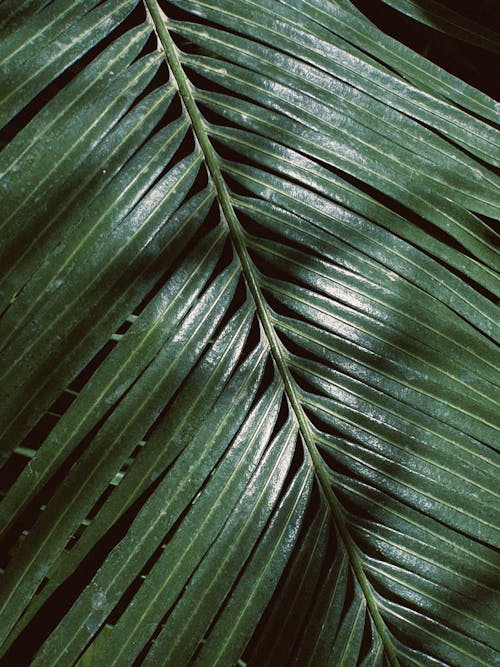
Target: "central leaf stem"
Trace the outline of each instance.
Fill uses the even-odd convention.
[[[232,205],[230,193],[221,171],[219,159],[210,141],[203,118],[195,100],[190,83],[181,64],[176,46],[166,26],[167,18],[159,6],[157,0],[144,0],[156,34],[164,52],[167,63],[173,75],[173,84],[177,86],[183,105],[190,119],[195,136],[201,150],[218,196],[219,203],[226,221],[234,247],[239,257],[243,273],[252,296],[276,366],[281,376],[286,394],[308,451],[317,477],[331,510],[336,526],[344,544],[353,570],[366,599],[366,603],[383,643],[389,663],[393,667],[399,667],[395,649],[379,610],[374,593],[364,571],[357,547],[349,533],[343,509],[331,486],[327,469],[315,443],[311,426],[300,401],[295,381],[288,366],[282,346],[273,324],[271,315],[257,279],[257,273],[247,248],[244,233]]]

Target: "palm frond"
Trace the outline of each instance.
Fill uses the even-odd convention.
[[[499,215],[497,103],[382,33],[348,1],[209,0],[44,2],[2,3],[0,57],[5,94],[0,106],[7,142],[0,156],[3,200],[0,343],[3,357],[0,397],[4,491],[0,506],[0,531],[6,554],[0,586],[0,631],[4,664],[69,665],[262,666],[494,665],[498,657],[498,421],[497,232],[490,221]]]

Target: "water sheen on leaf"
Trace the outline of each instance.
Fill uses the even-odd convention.
[[[498,216],[500,210],[498,103],[379,29],[351,0],[79,0],[0,2],[1,153],[0,332],[0,540],[0,662],[8,667],[137,667],[307,667],[493,667],[500,657],[498,451]],[[470,14],[434,1],[380,0],[449,36],[495,52],[499,43],[492,28],[481,34]]]

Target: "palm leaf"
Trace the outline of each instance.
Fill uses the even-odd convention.
[[[486,6],[476,8],[476,19],[455,10],[452,3],[440,0],[420,0],[416,2],[412,0],[382,0],[387,4],[410,17],[439,31],[461,40],[491,51],[498,54],[500,49],[498,31],[492,29],[488,22],[488,11]],[[452,7],[446,6],[450,3]]]
[[[2,653],[5,664],[61,665],[328,665],[345,667],[389,665],[494,665],[498,659],[498,506],[496,493],[498,405],[496,295],[498,291],[496,232],[490,220],[499,216],[497,103],[377,30],[350,2],[241,0],[167,2],[162,9],[157,1],[6,2],[1,7],[3,97],[0,108],[7,143],[0,157],[3,199],[0,343],[3,355],[0,412],[4,490],[0,510],[0,530],[5,549],[0,595]]]

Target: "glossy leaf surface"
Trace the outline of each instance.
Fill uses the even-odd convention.
[[[137,665],[373,667],[402,665],[490,667],[499,661],[498,550],[500,542],[498,492],[498,234],[493,222],[500,210],[498,104],[381,32],[347,0],[171,0],[7,2],[0,4],[1,121],[7,138],[0,157],[3,205],[0,341],[2,352],[0,407],[2,486],[0,530],[4,551],[0,581],[0,651],[7,666]]]

